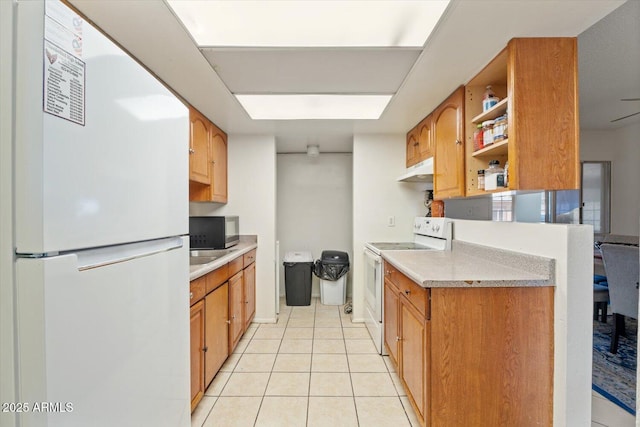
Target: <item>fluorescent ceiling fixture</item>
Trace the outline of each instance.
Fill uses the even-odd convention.
[[[243,95],[237,94],[236,97],[252,119],[257,120],[285,120],[342,119],[378,119],[393,95],[327,95],[311,94],[293,95],[289,94],[273,95]]]
[[[280,1],[168,0],[169,5],[191,34],[199,46],[266,47],[422,47],[447,7],[449,0],[408,1],[365,1],[359,0],[329,1]]]

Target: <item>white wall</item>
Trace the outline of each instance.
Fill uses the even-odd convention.
[[[12,95],[13,89],[13,27],[14,23],[13,14],[13,2],[5,1],[0,1],[0,95],[0,153],[0,306],[0,379],[0,402],[17,402],[15,391],[14,324],[14,286],[13,263],[14,238],[13,231],[13,198],[12,194],[13,180],[13,119],[14,115]],[[15,425],[14,414],[2,413],[1,417],[3,426]]]
[[[454,220],[454,237],[458,240],[531,254],[555,259],[556,284],[555,291],[554,332],[554,426],[588,426],[591,422],[592,328],[593,297],[592,293],[593,255],[593,228],[589,225],[537,224],[505,222]]]
[[[427,213],[423,203],[426,184],[397,182],[396,178],[406,171],[405,134],[374,135],[366,134],[355,134],[353,144],[353,259],[352,263],[353,309],[352,317],[354,321],[362,321],[364,313],[364,270],[363,249],[366,241],[413,241],[413,218]],[[387,222],[389,216],[395,216],[395,227],[388,227]]]
[[[611,161],[611,234],[639,235],[640,202],[640,123],[609,131],[597,131],[581,130],[581,161]]]
[[[190,215],[238,215],[240,219],[240,233],[246,235],[258,235],[258,249],[256,259],[256,322],[275,322],[276,318],[275,250],[276,210],[276,157],[275,140],[274,136],[250,135],[228,135],[228,203],[224,205],[209,203],[190,203]]]
[[[309,251],[314,259],[319,259],[323,250],[338,250],[348,252],[350,261],[353,259],[352,204],[352,153],[323,153],[314,158],[301,154],[277,154],[277,238],[280,243],[280,257],[291,251]],[[285,296],[284,267],[279,261],[280,277],[280,294]],[[312,296],[320,296],[319,279],[313,275]],[[349,275],[348,275],[347,291],[350,295]]]

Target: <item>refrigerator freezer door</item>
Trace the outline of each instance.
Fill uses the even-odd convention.
[[[41,259],[18,259],[16,263],[17,279],[17,316],[20,390],[21,402],[52,402],[59,405],[57,411],[22,413],[22,425],[73,426],[175,426],[186,427],[190,425],[189,289],[188,239],[182,236],[180,248],[175,248],[175,238],[152,242],[146,254],[140,244],[132,248],[126,247],[124,257],[107,254],[101,262],[100,254],[80,253]]]
[[[84,125],[43,111],[43,87],[57,90],[50,67],[55,67],[65,55],[51,56],[51,43],[65,43],[50,34],[68,34],[66,29],[50,30],[59,23],[45,15],[45,6],[40,2],[18,2],[16,95],[16,222],[17,252],[22,253],[46,253],[120,244],[188,233],[188,145],[189,131],[188,108],[137,62],[86,22],[80,21],[81,49],[69,53],[77,67],[84,68]],[[62,4],[48,2],[47,11],[54,6],[65,8]],[[72,49],[63,46],[60,52]],[[72,75],[61,74],[64,79]]]

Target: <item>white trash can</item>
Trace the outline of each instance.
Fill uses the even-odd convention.
[[[329,250],[324,250],[322,254],[321,258],[314,263],[314,273],[320,280],[320,285],[321,303],[325,305],[344,305],[346,301],[346,276],[350,266],[347,252]]]
[[[320,285],[321,303],[325,305],[344,305],[346,301],[346,275],[335,281],[320,279]]]

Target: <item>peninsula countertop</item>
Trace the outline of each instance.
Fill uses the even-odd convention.
[[[548,258],[473,244],[454,240],[451,251],[423,250],[403,250],[381,251],[382,258],[420,285],[427,288],[444,287],[518,287],[555,286],[555,260]]]
[[[257,236],[248,235],[246,236],[241,236],[239,243],[231,248],[229,253],[206,264],[194,265],[190,265],[190,282],[226,264],[232,260],[256,248],[257,248]]]

